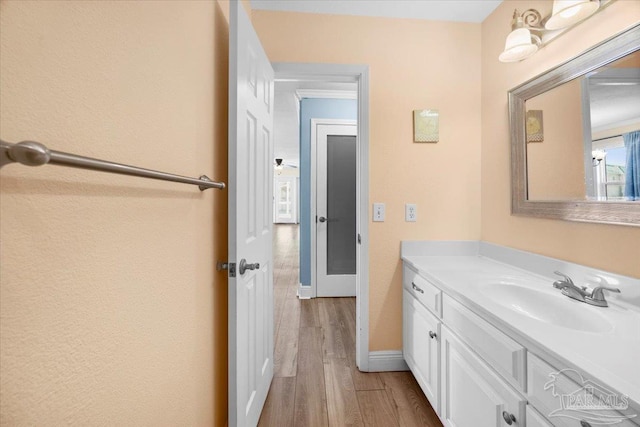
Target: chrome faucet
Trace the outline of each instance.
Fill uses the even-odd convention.
[[[605,290],[612,292],[620,293],[621,292],[619,288],[617,288],[606,286],[596,286],[593,290],[590,296],[585,297],[585,302],[589,304],[601,307],[607,307],[608,305],[603,292]]]
[[[560,289],[563,294],[573,299],[592,305],[603,307],[607,307],[608,304],[604,296],[604,290],[620,293],[620,289],[614,287],[610,287],[604,278],[597,276],[602,282],[606,283],[606,285],[596,286],[590,293],[585,285],[583,288],[575,285],[570,277],[558,271],[553,273],[562,277],[562,279],[554,282],[553,285],[555,288]]]
[[[585,298],[588,294],[584,288],[580,288],[575,285],[570,277],[558,271],[554,271],[554,274],[561,276],[564,279],[555,281],[553,284],[554,288],[561,289],[562,294],[582,302],[585,302]]]

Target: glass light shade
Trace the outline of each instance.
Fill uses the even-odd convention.
[[[532,43],[532,39],[530,31],[526,28],[519,28],[512,31],[507,37],[504,51],[499,56],[499,61],[504,62],[516,62],[527,58],[537,52],[538,48],[536,44]]]
[[[545,28],[549,30],[556,30],[568,27],[587,18],[596,12],[599,7],[599,1],[583,0],[554,0],[552,16],[547,21],[545,24]]]

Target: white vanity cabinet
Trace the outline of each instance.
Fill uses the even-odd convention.
[[[517,426],[524,426],[526,399],[517,392],[482,360],[444,324],[441,328],[441,406],[440,417],[444,424],[449,427],[496,426],[510,425]]]
[[[527,400],[495,372],[496,368],[516,386],[523,387],[525,368],[524,348],[447,296],[438,288],[405,264],[403,271],[403,353],[405,360],[432,406],[445,425],[453,427],[502,426],[511,425],[522,427]],[[474,352],[478,350],[492,363],[493,369]],[[458,335],[470,344],[465,343]]]
[[[530,405],[527,405],[526,411],[526,415],[527,427],[555,427],[551,424]]]
[[[585,427],[603,425],[614,425],[618,427],[637,427],[637,414],[632,413],[624,414],[606,405],[602,408],[594,411],[589,408],[559,411],[562,406],[557,396],[562,396],[562,400],[565,404],[572,401],[576,404],[587,399],[587,395],[592,393],[601,395],[604,402],[611,402],[616,395],[602,385],[580,377],[576,378],[578,374],[574,369],[557,369],[538,357],[530,353],[528,357],[528,367],[527,371],[528,385],[527,395],[529,401],[540,413],[547,414],[551,423],[557,427]],[[564,374],[569,373],[575,375],[573,379]],[[577,379],[581,384],[574,382]],[[575,395],[575,400],[570,398]]]
[[[435,411],[438,412],[439,400],[439,359],[440,355],[439,336],[441,323],[439,319],[441,304],[441,291],[423,279],[414,271],[404,266],[403,287],[403,355],[405,360]]]
[[[414,376],[436,412],[438,412],[439,382],[439,347],[440,321],[415,299],[405,288],[403,294],[403,355]]]
[[[597,308],[569,299],[556,290],[547,275],[556,270],[568,271],[581,282],[596,275],[619,283],[623,294],[640,287],[640,280],[594,270],[590,268],[483,242],[447,241],[404,241],[401,250],[403,265],[403,348],[406,362],[444,425],[448,427],[593,427],[605,425],[640,427],[640,372],[635,361],[640,353],[640,316],[637,305],[614,299],[608,308]]]

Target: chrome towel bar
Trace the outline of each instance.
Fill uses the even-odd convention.
[[[224,189],[226,185],[222,182],[215,182],[203,175],[196,179],[143,168],[86,157],[48,149],[45,145],[32,141],[25,141],[14,144],[0,141],[0,168],[7,164],[16,162],[29,166],[38,166],[49,163],[49,164],[65,166],[140,177],[197,185],[201,191],[211,188]]]

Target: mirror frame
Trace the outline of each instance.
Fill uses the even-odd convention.
[[[511,151],[511,214],[516,215],[575,221],[640,226],[640,202],[602,202],[585,200],[565,201],[534,201],[528,200],[527,164],[525,126],[525,101],[623,57],[640,49],[640,23],[601,43],[572,59],[524,83],[508,92]]]

